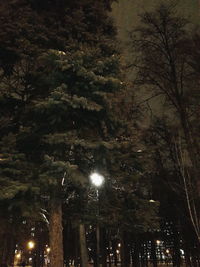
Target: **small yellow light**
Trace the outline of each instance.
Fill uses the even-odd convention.
[[[156,241],[157,245],[160,245],[161,241],[159,240]]]
[[[166,249],[166,253],[169,254],[170,253],[169,249]]]
[[[33,241],[29,241],[28,243],[28,247],[29,249],[33,249],[35,247],[35,243]]]
[[[51,249],[49,247],[46,249],[47,253],[49,253]]]
[[[116,253],[119,254],[119,250],[116,250]]]
[[[121,243],[118,243],[118,247],[121,247]]]
[[[17,253],[16,256],[17,259],[20,259],[21,257],[21,253]]]

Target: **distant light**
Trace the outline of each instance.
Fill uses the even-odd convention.
[[[161,241],[159,240],[156,241],[157,245],[160,245]]]
[[[90,179],[92,184],[97,187],[99,187],[103,184],[104,180],[104,177],[101,175],[95,172],[96,173],[93,173],[90,175]]]
[[[17,253],[16,256],[17,259],[20,259],[21,257],[21,253]]]
[[[180,249],[181,255],[185,256],[184,255],[184,250],[182,249]]]
[[[119,254],[121,252],[118,250],[116,250],[116,253]]]
[[[121,247],[121,243],[118,243],[118,247]]]
[[[140,149],[136,151],[139,153],[141,153],[143,151]]]
[[[150,199],[149,202],[151,203],[155,203],[156,201],[152,199]]]
[[[31,261],[32,263],[32,258],[31,257],[28,259],[30,263]]]
[[[58,54],[62,55],[66,55],[67,54],[63,51],[58,50]]]
[[[33,241],[29,241],[28,244],[27,244],[29,249],[33,249],[35,247],[35,243]]]
[[[166,253],[169,254],[170,253],[169,249],[166,249]]]
[[[47,253],[49,253],[51,249],[49,247],[46,249]]]

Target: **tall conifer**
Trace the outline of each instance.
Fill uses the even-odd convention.
[[[112,42],[115,32],[106,11],[110,2],[76,1],[72,2],[58,1],[54,4],[49,1],[42,2],[20,0],[1,3],[1,11],[3,15],[1,25],[3,34],[0,45],[5,50],[1,57],[1,101],[3,105],[2,141],[8,136],[13,139],[13,148],[10,140],[9,158],[12,164],[5,176],[1,175],[1,180],[5,180],[14,187],[12,194],[8,192],[10,187],[5,184],[3,191],[12,198],[22,190],[28,191],[28,183],[36,184],[41,193],[49,197],[50,219],[50,242],[52,247],[51,260],[51,265],[60,267],[63,263],[62,248],[62,196],[65,179],[77,180],[81,182],[87,180],[89,174],[92,169],[98,168],[105,173],[106,166],[105,151],[113,146],[115,142],[116,119],[111,114],[107,99],[113,97],[113,93],[121,88],[121,83],[119,79],[119,62],[115,47]],[[4,163],[7,159],[6,150],[2,148],[1,155]],[[13,155],[20,159],[13,161]],[[12,15],[15,9],[15,16]]]

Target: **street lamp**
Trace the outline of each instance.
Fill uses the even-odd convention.
[[[17,253],[19,254],[16,254],[16,258],[19,259],[21,258],[21,253]]]
[[[96,189],[96,191],[98,204],[97,215],[96,233],[96,263],[97,267],[101,266],[100,265],[99,259],[100,249],[100,232],[98,219],[99,213],[99,195],[98,188],[99,188],[103,185],[104,181],[105,180],[103,176],[96,172],[95,172],[90,175],[90,180],[93,186],[94,185]]]
[[[97,188],[101,187],[104,182],[104,177],[96,172],[95,172],[91,174],[90,177],[91,183]]]
[[[161,243],[161,241],[160,240],[156,240],[157,245],[159,246]]]
[[[32,250],[35,246],[35,243],[32,241],[30,241],[27,243],[28,249]]]

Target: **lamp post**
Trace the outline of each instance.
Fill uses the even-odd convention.
[[[96,263],[97,267],[101,266],[100,265],[99,259],[100,249],[100,233],[98,217],[99,217],[99,193],[98,189],[103,185],[104,181],[104,177],[96,172],[95,172],[90,175],[90,180],[92,184],[96,189],[97,200],[98,204],[97,215],[96,234]]]
[[[30,255],[29,260],[29,261],[31,264],[32,267],[34,264],[33,260],[34,258],[33,249],[34,251],[35,245],[36,245],[34,241],[30,240],[27,244],[27,247],[29,251],[29,257]]]

